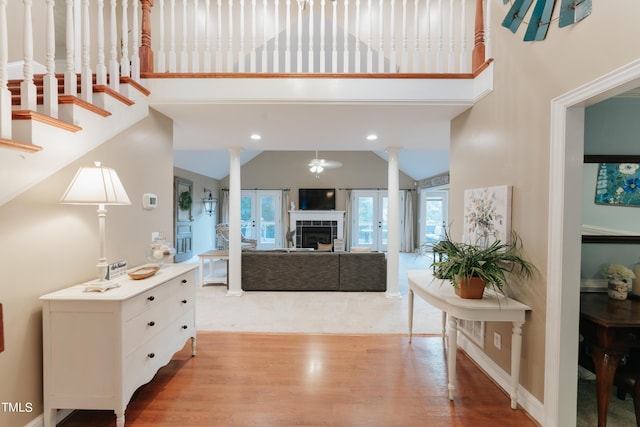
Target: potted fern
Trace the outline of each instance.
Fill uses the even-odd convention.
[[[454,286],[457,294],[464,298],[481,299],[486,285],[501,293],[507,281],[506,274],[515,274],[527,278],[531,277],[535,267],[521,256],[522,241],[514,232],[511,241],[507,242],[497,240],[485,247],[453,241],[445,229],[443,240],[434,244],[429,245],[439,257],[431,264],[435,278],[447,280]]]

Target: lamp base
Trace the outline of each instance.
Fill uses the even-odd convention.
[[[84,283],[85,287],[84,292],[89,292],[93,291],[104,292],[110,289],[121,286],[116,281],[100,279],[95,280]]]

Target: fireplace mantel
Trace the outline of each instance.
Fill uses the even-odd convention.
[[[295,221],[310,220],[318,220],[322,221],[331,220],[340,222],[343,221],[345,211],[329,210],[289,210],[290,216],[291,224],[295,226]]]

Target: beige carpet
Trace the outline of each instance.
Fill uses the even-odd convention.
[[[403,334],[408,332],[408,296],[407,270],[428,268],[430,261],[428,257],[420,257],[413,254],[401,254],[400,261],[399,290],[403,298],[386,298],[384,292],[246,292],[242,297],[226,297],[226,285],[208,285],[198,288],[196,314],[196,325],[198,330],[206,331],[313,333],[374,334]],[[416,297],[414,309],[414,326],[413,330],[415,334],[440,334],[442,326],[441,322],[442,316],[440,312]]]

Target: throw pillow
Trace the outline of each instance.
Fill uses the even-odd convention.
[[[350,251],[354,253],[366,253],[371,252],[371,247],[369,246],[354,246],[353,248],[352,246]]]
[[[317,250],[320,251],[327,252],[331,252],[332,250],[332,245],[331,243],[325,244],[326,243],[317,242]]]

